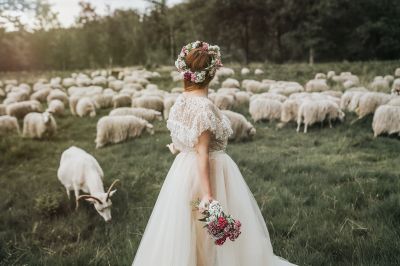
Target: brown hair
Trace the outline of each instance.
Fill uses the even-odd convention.
[[[188,67],[189,67],[191,71],[199,71],[203,70],[210,65],[212,59],[208,52],[203,50],[202,48],[197,48],[190,51],[185,58],[185,62]],[[197,83],[187,80],[184,79],[184,90],[187,91],[191,91],[199,89],[203,89],[207,87],[211,80],[212,80],[213,76],[210,76],[209,72],[207,72],[206,77],[204,81],[200,83]]]

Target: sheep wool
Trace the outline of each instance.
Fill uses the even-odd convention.
[[[88,116],[92,117],[96,116],[96,112],[95,105],[92,99],[87,97],[86,97],[79,99],[76,106],[76,114],[80,117]]]
[[[145,130],[152,135],[154,134],[154,130],[153,126],[145,120],[137,117],[127,115],[129,116],[107,116],[103,117],[98,121],[97,126],[97,134],[95,142],[96,144],[96,148],[100,148],[110,143],[117,143],[133,138],[140,136]]]
[[[41,111],[42,108],[41,103],[35,100],[31,100],[29,101],[25,101],[13,103],[9,104],[6,108],[6,111],[7,115],[11,116],[15,116],[17,119],[21,119],[25,117],[28,113]]]
[[[143,108],[139,107],[135,108],[131,107],[122,107],[112,110],[109,114],[109,116],[119,116],[132,115],[150,122],[154,120],[157,120],[161,121],[162,119],[162,114],[159,112],[152,109]]]
[[[18,122],[16,118],[12,116],[6,115],[1,115],[0,118],[0,136],[3,136],[11,134],[19,134],[20,132],[20,130]]]
[[[249,111],[254,122],[256,122],[260,120],[267,120],[271,121],[280,119],[281,115],[282,105],[281,101],[264,98],[258,98],[252,101],[251,100],[249,107]]]
[[[376,137],[384,133],[391,134],[392,134],[396,133],[400,135],[400,106],[395,106],[383,105],[379,107],[378,107],[374,115],[372,124],[372,128],[374,132],[374,137]]]
[[[26,115],[24,119],[23,128],[23,137],[28,138],[34,138],[41,139],[47,137],[51,137],[55,134],[57,129],[57,125],[55,120],[53,116],[48,112],[41,113],[33,112]]]
[[[222,113],[227,116],[230,121],[231,127],[233,131],[233,133],[229,138],[229,139],[234,140],[245,140],[250,138],[256,134],[256,130],[254,127],[242,114],[228,110],[223,110]]]

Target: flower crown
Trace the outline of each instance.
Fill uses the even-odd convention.
[[[176,61],[175,60],[175,65],[180,73],[183,73],[183,79],[196,83],[201,83],[205,80],[207,72],[213,78],[217,69],[223,66],[221,60],[220,48],[216,45],[209,45],[208,43],[200,41],[195,41],[184,46],[181,51]],[[211,54],[211,64],[202,70],[198,71],[191,71],[189,67],[186,64],[185,59],[189,52],[197,48],[202,48],[202,50],[207,51],[210,56]]]

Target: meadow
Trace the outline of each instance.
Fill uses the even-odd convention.
[[[155,123],[156,131],[154,136],[144,135],[134,140],[100,149],[95,149],[96,123],[100,117],[107,114],[110,110],[101,110],[95,118],[78,118],[69,114],[57,119],[58,134],[50,140],[31,140],[13,136],[0,138],[0,265],[130,265],[132,261],[161,186],[174,157],[165,146],[171,141],[164,121]],[[400,156],[400,138],[391,136],[373,137],[370,116],[354,123],[355,115],[346,113],[345,123],[336,123],[333,129],[319,124],[311,127],[308,134],[296,133],[296,124],[290,124],[283,128],[277,128],[275,123],[256,123],[257,134],[251,141],[230,143],[226,151],[235,160],[259,205],[268,227],[275,253],[299,265],[400,265]],[[57,170],[62,151],[73,145],[85,149],[97,159],[105,172],[104,184],[106,188],[118,177],[121,181],[113,198],[112,216],[114,220],[107,225],[89,204],[82,203],[79,210],[74,211],[74,199],[68,200],[64,188],[57,179]],[[400,66],[400,61],[384,62],[349,62],[308,65],[304,64],[260,65],[265,71],[264,76],[250,76],[245,78],[265,78],[297,81],[303,84],[318,72],[337,71],[350,71],[360,77],[361,83],[366,85],[377,75],[393,74],[395,68]],[[70,72],[17,72],[11,73],[0,73],[0,79],[13,78],[33,83],[38,77],[67,76]],[[161,67],[156,69],[163,77],[153,81],[162,89],[168,90],[180,84],[174,84],[169,76],[171,68]],[[239,110],[249,118],[248,109]],[[239,74],[239,65],[232,65]]]

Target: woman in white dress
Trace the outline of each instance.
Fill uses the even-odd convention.
[[[228,138],[232,131],[229,121],[207,97],[209,83],[221,65],[219,48],[200,41],[196,41],[183,47],[175,64],[184,77],[185,92],[178,97],[170,112],[167,126],[171,133],[172,142],[171,151],[179,151],[169,171],[162,187],[133,262],[134,266],[253,266],[294,265],[274,255],[265,221],[253,196],[234,161],[225,152]],[[225,212],[242,222],[241,235],[233,242],[227,241],[221,246],[217,246],[203,227],[203,223],[199,221],[199,213],[193,209],[190,202],[197,199],[207,202],[214,199],[220,202]]]

